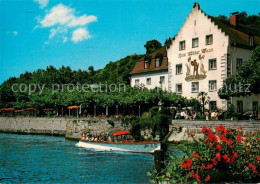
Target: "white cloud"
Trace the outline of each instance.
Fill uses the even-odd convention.
[[[73,31],[72,37],[71,40],[76,43],[87,39],[90,38],[91,38],[91,37],[88,31],[84,28],[78,28],[77,30]]]
[[[18,34],[18,32],[16,31],[14,31],[12,32],[14,36],[17,36]]]
[[[50,30],[49,39],[51,39],[57,34],[66,34],[68,32],[67,28],[59,27],[55,28],[57,29],[53,28]]]
[[[39,3],[41,9],[45,8],[48,4],[49,2],[49,0],[33,0],[34,2]]]
[[[87,39],[91,37],[86,27],[89,23],[97,21],[97,17],[93,15],[89,15],[84,14],[78,17],[75,13],[75,9],[69,7],[62,4],[58,4],[50,9],[47,13],[43,18],[39,17],[37,18],[39,25],[35,27],[42,28],[51,28],[49,36],[49,40],[53,38],[58,35],[61,35],[64,44],[68,39],[67,35],[69,31],[73,31],[72,35],[71,40],[76,43]]]
[[[50,27],[56,25],[60,25],[68,27],[83,26],[84,26],[92,22],[97,21],[97,17],[92,15],[88,16],[85,14],[81,16],[75,16],[75,9],[71,8],[68,7],[62,4],[58,4],[58,5],[52,8],[49,13],[45,15],[45,16],[41,21],[40,19],[40,23],[42,27]]]

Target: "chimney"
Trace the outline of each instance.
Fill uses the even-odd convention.
[[[238,27],[238,13],[240,12],[233,12],[235,13],[231,13],[229,20],[230,24],[236,27],[237,25]]]

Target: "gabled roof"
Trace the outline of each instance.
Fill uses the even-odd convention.
[[[146,60],[146,56],[142,57],[135,65],[131,73],[129,74],[136,74],[145,73],[156,72],[167,71],[168,69],[168,62],[166,56],[167,58],[167,55],[166,46],[165,46],[161,48],[153,52],[154,53],[149,54],[150,59],[151,57],[150,67],[146,68],[145,70],[144,65],[144,61]],[[160,67],[155,67],[155,58],[157,57],[161,57],[165,58],[163,59]]]
[[[231,43],[231,44],[235,46],[249,48],[254,48],[248,43],[250,43],[249,40],[250,36],[254,36],[254,46],[259,45],[260,45],[260,33],[255,29],[247,27],[242,25],[234,26],[230,24],[226,21],[224,21],[216,17],[210,16],[208,16],[212,21],[216,25],[227,35],[230,37]]]

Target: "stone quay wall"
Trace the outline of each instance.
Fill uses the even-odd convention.
[[[79,139],[82,132],[93,134],[106,134],[111,131],[122,130],[129,130],[129,127],[123,126],[120,119],[114,118],[60,118],[26,117],[0,117],[0,132],[5,133],[9,133],[32,134],[38,134],[55,135],[64,136],[69,139]]]
[[[131,129],[130,128],[130,127],[122,125],[121,119],[117,118],[79,118],[81,119],[76,119],[68,121],[66,125],[66,132],[65,137],[71,139],[79,139],[82,132],[87,133],[94,134],[98,134],[105,135],[112,131],[127,130]]]
[[[253,133],[253,132],[260,131],[260,121],[203,121],[177,120],[172,120],[172,123],[169,128],[172,133],[169,137],[168,140],[170,142],[178,142],[182,140],[189,140],[187,133],[193,133],[195,139],[203,138],[203,134],[201,133],[201,129],[204,125],[212,129],[214,129],[216,126],[221,125],[225,126],[226,128],[235,129],[242,127],[243,134],[245,135],[249,135]]]

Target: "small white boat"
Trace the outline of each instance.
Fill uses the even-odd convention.
[[[160,142],[150,141],[137,141],[129,140],[126,135],[132,134],[128,131],[117,131],[119,132],[115,132],[111,135],[114,136],[107,139],[110,141],[87,141],[83,135],[81,139],[77,145],[77,146],[92,149],[106,151],[122,151],[126,152],[143,153],[152,153],[156,150],[160,150]]]

